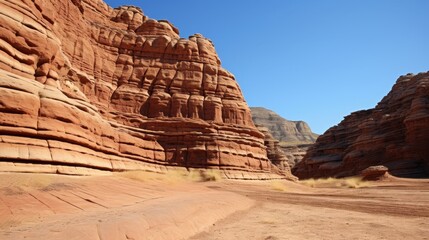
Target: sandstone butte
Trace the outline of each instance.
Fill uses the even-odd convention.
[[[178,29],[167,21],[149,19],[138,7],[126,6],[113,9],[100,0],[62,0],[58,1],[32,0],[5,0],[0,3],[0,171],[61,173],[68,174],[92,174],[106,171],[147,170],[165,173],[170,167],[205,168],[222,169],[228,178],[270,178],[275,173],[290,175],[289,167],[278,168],[268,159],[263,133],[257,130],[253,122],[249,108],[233,75],[223,68],[211,41],[198,34],[185,39],[180,37]]]
[[[283,154],[285,157],[279,158],[275,158],[275,161],[279,161],[279,159],[288,163],[288,164],[292,169],[295,165],[295,164],[302,160],[308,149],[314,143],[318,136],[317,134],[313,133],[307,123],[303,121],[290,121],[282,117],[273,111],[262,107],[251,107],[252,118],[258,129],[266,135],[269,133],[271,137],[266,138],[266,142],[272,142],[265,145],[269,146],[273,144],[277,146],[275,150],[276,154]],[[270,156],[270,149],[268,153]],[[275,143],[272,141],[278,141]],[[281,150],[284,153],[280,153]]]
[[[285,153],[280,146],[278,140],[274,138],[268,128],[258,125],[256,125],[256,126],[260,132],[261,131],[264,135],[264,140],[265,144],[267,147],[267,154],[268,158],[272,161],[273,164],[279,168],[279,170],[287,173],[291,171],[290,157],[291,153]]]
[[[328,130],[320,136],[301,162],[295,167],[294,172],[299,178],[322,177],[341,177],[359,174],[370,166],[385,166],[390,174],[400,177],[429,177],[429,72],[416,74],[409,74],[399,77],[392,89],[373,109],[355,112],[345,118],[342,122]]]

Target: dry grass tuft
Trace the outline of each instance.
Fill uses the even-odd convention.
[[[215,181],[219,181],[223,178],[219,170],[206,169],[190,169],[189,171],[183,168],[183,169],[178,168],[173,170],[170,170],[166,173],[157,173],[145,171],[131,171],[121,172],[117,174],[120,176],[138,181],[146,182],[149,181],[163,181],[171,183],[190,182],[200,182]]]
[[[164,174],[152,172],[140,170],[135,170],[133,171],[127,171],[115,173],[115,175],[119,175],[118,176],[130,179],[137,181],[144,182],[156,180],[162,180],[164,176],[162,175]]]
[[[259,221],[260,224],[272,225],[280,223],[279,222],[278,218],[272,217],[266,217]]]
[[[349,188],[357,188],[368,187],[370,186],[369,182],[363,180],[362,177],[349,177],[344,179],[345,183],[344,185]]]
[[[275,181],[270,181],[270,188],[273,190],[277,191],[281,191],[283,192],[287,190],[285,189],[287,189],[285,185],[282,181],[278,180],[273,180]]]
[[[194,177],[192,179],[196,180],[200,182],[217,181],[218,181],[222,180],[222,176],[220,170],[206,169],[204,170],[191,170],[190,175],[194,175]]]
[[[8,192],[19,194],[25,192],[29,190],[38,190],[43,191],[51,186],[56,184],[56,180],[55,175],[40,174],[11,174],[9,175],[0,175],[0,183],[1,181],[0,188],[4,189]]]
[[[368,187],[370,186],[369,182],[365,181],[360,177],[356,177],[338,178],[333,178],[329,177],[331,178],[315,179],[309,179],[298,181],[304,185],[315,188],[322,187],[328,187],[333,188],[331,187],[346,188],[357,188]]]

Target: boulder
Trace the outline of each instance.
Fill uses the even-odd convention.
[[[362,176],[363,180],[370,180],[374,181],[375,180],[380,180],[387,176],[388,170],[388,168],[384,166],[380,165],[376,166],[371,166],[363,170],[360,175]]]

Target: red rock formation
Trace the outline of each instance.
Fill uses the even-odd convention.
[[[285,152],[282,149],[279,144],[279,141],[274,138],[271,134],[268,128],[264,127],[260,125],[256,125],[259,131],[263,133],[265,137],[265,146],[267,146],[267,154],[268,158],[271,162],[275,166],[272,171],[274,172],[276,171],[282,175],[285,175],[287,179],[294,181],[298,180],[296,177],[291,174],[291,168],[289,164],[289,159]]]
[[[306,122],[302,121],[291,121],[284,118],[279,115],[273,111],[262,107],[251,107],[252,119],[257,125],[261,125],[267,128],[273,136],[273,137],[281,142],[291,144],[310,144],[314,143],[319,135],[313,133],[309,126]]]
[[[371,166],[367,168],[363,170],[362,170],[360,174],[363,180],[366,180],[375,181],[384,179],[388,177],[388,168],[384,166]]]
[[[410,74],[400,77],[388,95],[373,109],[353,113],[345,118],[340,124],[331,128],[317,139],[315,144],[305,157],[294,169],[294,174],[301,178],[357,175],[363,170],[371,166],[383,165],[388,168],[390,174],[402,177],[420,177],[429,175],[429,72],[415,75]]]
[[[252,118],[255,124],[263,126],[270,133],[271,137],[280,141],[277,144],[283,151],[287,159],[288,165],[293,168],[295,164],[302,160],[307,151],[317,139],[318,135],[312,132],[307,123],[303,121],[290,121],[282,117],[273,111],[262,107],[251,107]],[[264,130],[259,129],[265,134]]]
[[[179,37],[179,31],[169,22],[150,19],[137,7],[123,7],[112,9],[100,0],[22,0],[5,0],[0,3],[0,127],[0,170],[53,171],[70,173],[86,171],[81,167],[105,170],[149,169],[160,170],[168,166],[202,167],[241,170],[255,172],[270,172],[271,165],[267,158],[263,134],[256,129],[252,121],[250,111],[232,74],[223,69],[211,41],[197,34],[185,39]]]

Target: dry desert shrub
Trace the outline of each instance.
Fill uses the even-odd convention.
[[[219,170],[209,169],[190,169],[188,170],[184,168],[183,169],[177,168],[179,169],[169,170],[163,177],[167,180],[175,182],[187,181],[190,182],[200,182],[215,181],[219,181],[222,179],[222,175],[220,171]]]
[[[214,181],[218,181],[222,180],[222,175],[220,171],[219,170],[209,169],[203,169],[205,170],[199,169],[200,170],[195,169],[190,171],[191,179],[192,180],[201,182]]]
[[[189,170],[177,168],[178,169],[171,169],[167,171],[169,172],[163,173],[158,173],[140,170],[136,171],[129,171],[117,173],[120,176],[138,181],[143,181],[141,182],[150,181],[164,181],[172,183],[187,182],[196,182],[219,181],[222,179],[222,175],[220,171],[216,170],[208,169],[191,169]]]
[[[272,190],[284,192],[287,189],[285,185],[282,181],[276,180],[272,180],[274,181],[270,181],[270,187]]]
[[[331,178],[327,178],[313,179],[314,178],[298,181],[304,185],[315,188],[322,187],[328,187],[349,188],[357,188],[368,187],[370,186],[369,182],[365,181],[360,177],[335,178],[329,177]]]
[[[369,187],[370,185],[368,181],[365,181],[361,178],[363,177],[349,177],[344,179],[345,183],[345,187],[346,186],[349,188],[356,188]]]
[[[115,173],[115,175],[126,178],[134,180],[143,182],[157,180],[162,180],[164,176],[163,175],[165,174],[147,171],[139,170],[134,170],[132,171],[127,171],[119,172]]]
[[[262,219],[258,222],[261,224],[263,224],[270,225],[279,224],[279,221],[277,217],[266,217]]]

